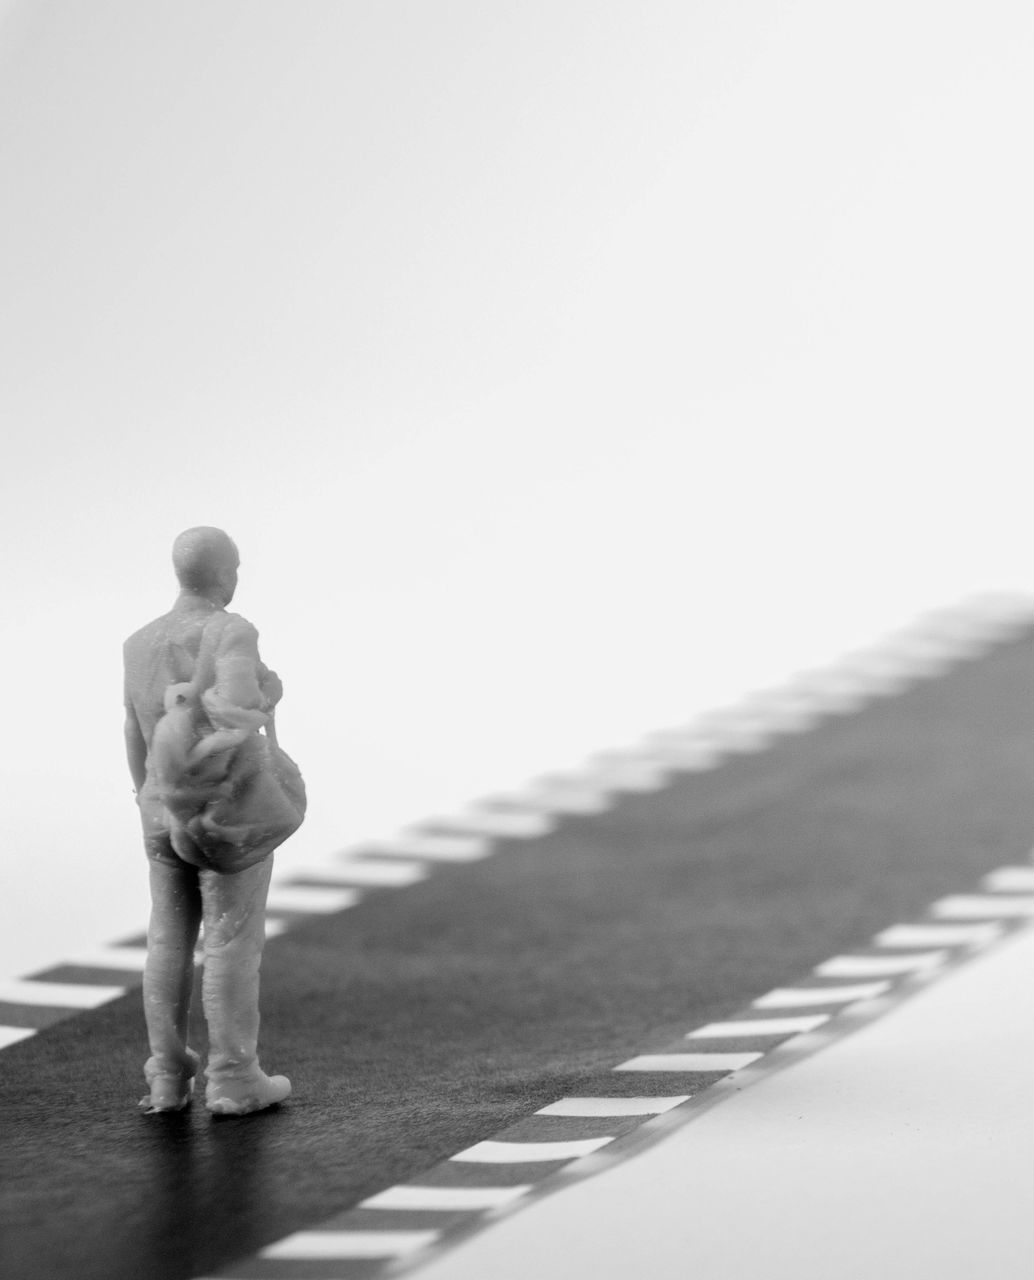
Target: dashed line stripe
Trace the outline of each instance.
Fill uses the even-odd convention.
[[[830,1021],[830,1013],[780,1018],[754,1019],[744,1019],[707,1024],[687,1034],[686,1039],[711,1038],[728,1038],[799,1034],[814,1030]]]
[[[722,752],[708,739],[702,739],[697,731],[691,730],[682,735],[650,735],[642,740],[643,755],[665,769],[678,773],[702,773],[718,767],[723,761]]]
[[[749,695],[745,701],[745,707],[759,718],[763,717],[774,733],[781,734],[799,734],[810,730],[816,726],[822,718],[822,708],[816,705],[813,699],[799,690],[774,688],[757,691]]]
[[[266,909],[272,912],[282,911],[309,914],[329,914],[350,908],[360,900],[362,895],[359,889],[310,886],[302,886],[291,883],[281,883],[270,886]]]
[[[715,765],[724,753],[751,754],[768,748],[780,733],[774,719],[763,716],[758,710],[737,705],[704,713],[681,733],[651,735],[654,753],[662,757],[670,749],[674,758],[683,758],[692,770],[705,770]]]
[[[448,815],[427,819],[422,825],[449,830],[512,839],[526,839],[537,838],[551,833],[556,827],[556,821],[545,812],[486,808],[480,809],[474,808]]]
[[[740,1053],[673,1053],[639,1055],[613,1068],[618,1071],[704,1073],[713,1072],[725,1074],[740,1070],[756,1061],[764,1055],[760,1052]]]
[[[881,692],[878,681],[841,670],[821,670],[797,676],[794,687],[799,693],[809,699],[814,707],[822,713],[835,715],[855,713]]]
[[[1004,931],[1004,925],[995,922],[967,924],[957,924],[921,922],[895,925],[878,933],[873,940],[875,945],[890,948],[964,947],[985,945],[1001,937]]]
[[[405,887],[419,882],[427,876],[428,868],[425,862],[405,859],[345,859],[326,864],[293,869],[290,881],[282,882],[291,884],[320,883],[336,886],[346,886],[396,888]]]
[[[123,969],[136,973],[142,972],[145,964],[147,952],[146,947],[113,946],[99,947],[89,952],[76,954],[74,958],[68,958],[60,962],[64,965],[80,967],[86,969],[109,969],[116,970]]]
[[[1034,893],[1034,866],[1024,866],[1020,865],[999,868],[985,876],[981,882],[981,887],[988,892],[1025,893]]]
[[[548,1141],[526,1143],[486,1140],[450,1157],[450,1161],[483,1164],[537,1163],[576,1159],[592,1153],[614,1140],[612,1136],[552,1142]]]
[[[386,858],[425,859],[431,862],[458,863],[477,861],[488,856],[494,851],[491,842],[486,838],[473,835],[409,832],[390,839],[371,841],[358,846],[357,852],[375,854]]]
[[[531,1191],[531,1185],[518,1185],[510,1187],[445,1187],[403,1184],[388,1189],[361,1202],[357,1208],[405,1211],[481,1211],[499,1208],[512,1203]]]
[[[282,1260],[369,1259],[402,1257],[427,1247],[438,1239],[441,1233],[434,1230],[372,1231],[350,1230],[314,1230],[297,1232],[260,1250],[258,1256],[265,1259]]]
[[[916,953],[906,956],[886,956],[848,955],[835,957],[817,966],[813,972],[818,976],[832,978],[860,978],[898,975],[936,968],[944,964],[948,953],[942,950]]]
[[[530,786],[525,790],[488,797],[487,802],[493,806],[549,813],[579,815],[593,815],[605,812],[612,807],[613,799],[608,789],[600,786],[554,781]]]
[[[1029,599],[984,599],[933,613],[866,650],[850,653],[830,667],[798,674],[785,686],[747,695],[740,704],[703,713],[690,723],[652,732],[635,748],[598,754],[591,759],[595,777],[612,785],[625,785],[627,789],[654,790],[667,784],[667,773],[710,769],[721,763],[723,756],[767,748],[777,736],[813,727],[824,716],[858,710],[874,698],[901,691],[912,682],[940,674],[954,663],[972,658],[999,641],[1009,638],[1034,618],[1034,607]]]
[[[584,775],[610,790],[637,793],[648,793],[663,789],[671,782],[672,770],[657,763],[646,753],[635,747],[596,753],[590,757]]]
[[[571,1097],[562,1099],[538,1110],[534,1115],[578,1118],[585,1117],[606,1117],[649,1116],[658,1115],[673,1109],[688,1100],[689,1094],[665,1097]]]
[[[37,1033],[37,1029],[0,1025],[0,1049],[20,1042],[33,1036]]]
[[[29,979],[17,979],[0,982],[0,1003],[4,1003],[40,1007],[55,1007],[75,1009],[89,1009],[96,1008],[122,996],[126,992],[126,987],[85,983],[53,982]]]
[[[751,1006],[760,1009],[779,1009],[852,1003],[875,998],[887,992],[891,985],[887,980],[868,983],[841,986],[778,988],[755,1000]]]
[[[728,741],[755,740],[761,737],[769,739],[773,732],[773,720],[753,705],[734,704],[702,713],[684,725],[650,732],[644,739],[656,753],[670,749],[676,753],[686,751],[690,759],[697,753],[702,763],[713,762],[719,757],[723,745]]]
[[[942,919],[957,920],[1007,919],[1034,918],[1034,895],[1020,898],[974,894],[950,896],[940,900],[931,907],[932,914]]]

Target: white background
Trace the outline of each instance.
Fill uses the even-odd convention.
[[[176,532],[197,522],[225,526],[243,552],[237,608],[260,627],[264,655],[287,686],[278,727],[310,785],[310,818],[282,855],[300,860],[501,788],[833,655],[926,607],[976,588],[1032,588],[1029,543],[1034,191],[1030,167],[1034,12],[1024,0],[867,0],[387,0],[219,0],[8,0],[0,5],[0,378],[3,647],[0,974],[26,973],[67,950],[137,930],[146,918],[146,878],[121,740],[121,639],[173,600],[169,549]]]

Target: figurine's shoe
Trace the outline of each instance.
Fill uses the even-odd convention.
[[[206,1108],[215,1115],[240,1116],[271,1107],[283,1101],[291,1095],[291,1081],[285,1076],[279,1075],[270,1077],[257,1068],[243,1077],[209,1080],[206,1089]]]
[[[194,1080],[199,1064],[199,1057],[193,1050],[187,1049],[188,1064],[180,1070],[168,1071],[162,1069],[156,1059],[149,1059],[145,1065],[145,1077],[150,1087],[150,1092],[140,1099],[139,1106],[148,1114],[181,1111],[191,1102],[194,1086]]]

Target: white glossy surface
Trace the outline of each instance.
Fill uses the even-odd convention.
[[[306,825],[282,852],[282,868],[527,782],[809,668],[971,588],[1034,585],[1029,547],[1034,188],[1026,155],[1032,106],[1030,11],[1022,0],[878,0],[865,6],[770,0],[570,0],[436,5],[316,0],[289,10],[275,0],[145,6],[130,0],[7,0],[0,23],[0,276],[0,417],[6,431],[0,514],[5,679],[1,817],[0,974],[30,972],[62,950],[87,950],[143,928],[148,892],[120,735],[120,640],[171,601],[169,545],[194,522],[224,524],[244,555],[237,607],[260,628],[264,656],[285,678],[279,737],[301,764],[312,796]]]
[[[569,1280],[573,1276],[612,1280],[646,1274],[653,1280],[739,1280],[757,1274],[772,1280],[917,1280],[1028,1279],[1034,1248],[1030,1164],[1034,1133],[1028,1064],[1034,1052],[1034,931],[1027,931],[935,983],[891,1013],[782,1072],[765,1077],[669,1134],[643,1153],[531,1204],[419,1271],[420,1280]]]

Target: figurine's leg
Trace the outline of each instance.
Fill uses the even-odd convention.
[[[145,1077],[151,1090],[140,1102],[149,1111],[181,1110],[190,1100],[199,1057],[186,1045],[187,1028],[194,971],[194,953],[201,916],[201,900],[196,869],[176,859],[169,847],[161,857],[151,857],[149,864],[152,904],[143,987],[144,1005],[151,1055],[145,1066]]]
[[[243,871],[228,875],[206,870],[200,872],[204,917],[205,958],[202,990],[211,1050],[207,1070],[206,1106],[217,1114],[241,1115],[268,1107],[284,1100],[291,1092],[290,1080],[283,1076],[268,1077],[259,1066],[257,1052],[259,1021],[259,969],[264,942],[265,906],[272,867],[272,856]]]

